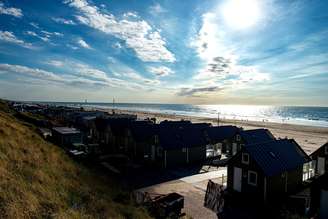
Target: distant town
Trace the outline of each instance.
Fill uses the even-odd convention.
[[[328,142],[310,154],[307,154],[294,139],[283,138],[277,138],[267,129],[262,128],[245,130],[233,125],[215,126],[210,123],[196,123],[186,120],[167,120],[159,122],[155,118],[139,119],[137,115],[112,112],[54,105],[11,102],[10,106],[17,112],[17,117],[38,127],[39,134],[48,141],[52,142],[63,149],[70,157],[78,162],[100,166],[111,174],[119,177],[129,186],[137,203],[147,207],[154,217],[159,218],[176,217],[193,214],[197,209],[192,208],[198,205],[210,211],[220,218],[328,218]],[[180,178],[186,185],[191,182],[198,185],[201,196],[197,201],[188,197],[193,195],[191,189],[187,194],[178,186],[171,187],[157,194],[154,185],[167,182]],[[210,218],[209,214],[198,212],[201,218]]]

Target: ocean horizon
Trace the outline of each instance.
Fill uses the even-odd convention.
[[[229,119],[249,121],[257,121],[281,123],[290,124],[323,127],[328,127],[328,107],[314,106],[271,106],[249,105],[210,105],[188,104],[168,104],[134,103],[100,103],[92,102],[94,103],[84,102],[39,102],[37,103],[76,107],[85,107],[103,109],[117,109],[133,111],[142,111],[147,112],[168,114],[172,115],[193,116],[211,118],[218,118],[218,116],[222,119]]]

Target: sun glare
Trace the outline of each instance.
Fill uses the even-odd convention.
[[[227,1],[223,6],[222,11],[224,19],[226,23],[226,24],[235,29],[245,29],[255,25],[259,20],[261,13],[259,0],[228,0]]]

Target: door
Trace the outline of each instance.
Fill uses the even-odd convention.
[[[318,157],[318,161],[317,166],[318,174],[323,175],[325,172],[325,158],[323,157]]]
[[[155,145],[152,145],[151,150],[151,160],[154,161],[155,160],[155,156],[156,150]]]
[[[233,189],[236,191],[241,192],[241,188],[242,174],[242,169],[240,168],[234,167],[234,171],[233,184]]]
[[[232,145],[232,155],[235,155],[237,152],[237,145],[238,144],[234,143]]]
[[[320,204],[319,217],[321,219],[327,219],[328,217],[328,210],[327,205],[328,207],[328,191],[326,190],[321,190],[320,200]]]

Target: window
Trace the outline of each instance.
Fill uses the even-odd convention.
[[[158,135],[155,135],[154,138],[155,144],[158,144],[159,140],[158,142]]]
[[[159,157],[163,157],[162,156],[163,149],[161,147],[157,147],[157,154]]]
[[[240,135],[236,135],[236,140],[239,141],[241,140],[241,136]]]
[[[253,171],[248,171],[248,184],[250,185],[257,186],[257,173]]]
[[[242,153],[242,163],[245,164],[249,164],[249,154],[247,153]]]
[[[187,150],[188,149],[184,147],[183,149],[182,147],[182,152],[184,152],[184,154]]]

